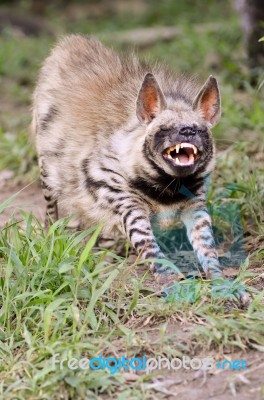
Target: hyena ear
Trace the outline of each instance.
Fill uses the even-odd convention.
[[[209,76],[209,77],[200,91],[197,96],[193,104],[193,109],[201,112],[205,120],[209,123],[211,127],[215,125],[218,121],[221,115],[221,108],[220,93],[218,87],[217,80],[213,76]]]
[[[166,109],[166,101],[162,92],[153,74],[148,73],[144,78],[141,88],[139,92],[136,104],[136,113],[138,118],[140,122],[144,123],[148,123],[159,114],[162,110]]]

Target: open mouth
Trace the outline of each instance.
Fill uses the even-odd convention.
[[[174,164],[178,166],[192,166],[198,157],[198,155],[199,151],[198,151],[197,147],[190,143],[180,143],[166,149],[164,153],[164,157],[169,160],[173,162],[173,164]]]

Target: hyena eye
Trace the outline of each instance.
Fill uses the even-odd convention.
[[[165,126],[161,126],[160,129],[162,131],[168,131],[172,128]]]

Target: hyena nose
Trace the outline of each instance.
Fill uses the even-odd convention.
[[[196,129],[194,127],[184,126],[186,127],[182,127],[179,131],[179,134],[186,136],[195,135],[196,133]]]

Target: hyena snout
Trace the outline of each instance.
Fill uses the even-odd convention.
[[[197,134],[197,129],[193,128],[195,127],[187,126],[183,126],[185,127],[180,128],[179,133],[179,135],[181,135],[185,137],[191,136],[191,137]]]

